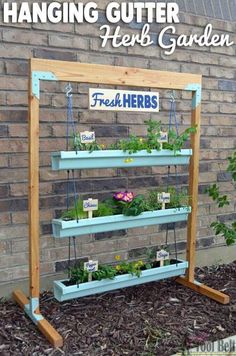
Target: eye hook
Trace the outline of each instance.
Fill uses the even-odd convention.
[[[170,93],[170,101],[174,103],[176,98],[176,95],[175,90],[172,90]]]
[[[73,91],[71,84],[72,83],[68,83],[65,88],[66,92],[66,96],[68,97],[72,97],[73,93],[72,95],[72,89]]]

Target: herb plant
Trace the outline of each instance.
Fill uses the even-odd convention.
[[[98,270],[92,274],[94,280],[111,279],[113,279],[114,278],[116,274],[116,270],[113,266],[107,265],[99,265],[98,268]]]
[[[72,267],[69,269],[70,281],[73,285],[74,284],[84,283],[88,281],[88,275],[89,275],[87,271],[83,267],[83,265],[79,265],[81,266],[76,266]]]
[[[185,130],[182,134],[178,135],[177,134],[174,130],[170,129],[169,132],[168,137],[168,141],[167,143],[163,143],[163,148],[171,150],[175,152],[179,151],[184,145],[189,138],[191,134],[192,134],[196,133],[197,129],[196,126],[194,127],[190,127]]]
[[[86,211],[83,211],[83,202],[82,200],[78,200],[74,207],[71,209],[67,211],[62,214],[61,218],[65,220],[70,220],[83,219],[87,218],[87,214],[88,215]],[[113,209],[108,205],[104,202],[99,202],[98,206],[98,210],[93,211],[93,216],[95,217],[99,217],[104,216],[113,215]]]
[[[72,284],[76,284],[88,282],[88,280],[89,274],[87,270],[85,270],[83,265],[79,265],[81,266],[75,266],[69,269],[70,281]],[[112,279],[114,278],[117,272],[115,268],[115,267],[108,265],[98,265],[98,270],[92,273],[92,278],[93,280]]]
[[[89,151],[90,153],[94,151],[101,150],[103,149],[103,145],[100,145],[95,141],[91,143],[81,143],[81,141],[80,134],[76,134],[73,139],[72,144],[73,149],[77,151]]]
[[[183,189],[178,192],[175,187],[169,187],[167,190],[168,193],[170,193],[170,203],[166,203],[166,208],[178,208],[189,205],[190,197],[187,192],[187,191]],[[150,190],[146,201],[146,205],[148,209],[148,210],[152,211],[161,209],[161,205],[162,205],[158,200],[158,194],[165,190],[157,189],[155,190]]]
[[[107,149],[114,150],[121,150],[130,154],[136,153],[142,150],[146,150],[149,154],[154,150],[161,150],[161,145],[159,141],[161,136],[162,125],[160,121],[150,119],[144,122],[147,129],[147,134],[145,138],[139,137],[135,135],[131,134],[128,139],[122,139],[117,142],[110,145]],[[173,130],[169,130],[168,137],[168,142],[163,142],[163,148],[171,150],[175,152],[179,151],[183,146],[188,139],[190,135],[196,132],[196,127],[190,127],[184,131],[181,135],[177,135],[177,133]],[[90,152],[104,149],[104,145],[99,145],[96,141],[91,143],[81,143],[80,135],[76,134],[74,138],[72,143],[73,149],[78,151],[82,151],[86,150]]]
[[[102,202],[99,202],[98,206],[98,210],[93,211],[93,217],[98,217],[122,214],[126,216],[137,216],[146,211],[160,210],[162,205],[158,200],[158,194],[164,190],[158,189],[148,191],[147,197],[141,194],[134,196],[132,192],[123,192],[115,193],[113,197],[109,198]],[[178,191],[173,187],[169,187],[167,191],[170,195],[170,203],[166,203],[166,208],[178,208],[189,205],[190,198],[186,190],[182,189],[183,190]],[[62,214],[61,218],[66,220],[87,219],[87,212],[83,211],[83,200],[78,200],[75,206]],[[122,194],[124,195],[124,199],[114,198]]]
[[[158,122],[150,119],[151,120],[145,121],[145,123],[147,127],[147,134],[146,149],[150,154],[153,149],[159,150],[161,149],[161,145],[159,142],[159,140],[161,136],[161,121]]]
[[[124,206],[122,211],[124,215],[129,216],[135,216],[139,215],[143,212],[147,210],[146,208],[146,204],[145,199],[143,195],[137,195],[131,202],[125,205]]]
[[[147,211],[146,202],[145,197],[142,195],[137,195],[130,201],[118,200],[113,197],[113,198],[108,199],[105,201],[108,206],[112,209],[114,215],[119,214],[123,214],[127,216],[136,216],[141,214],[142,212]]]
[[[112,279],[120,275],[126,274],[130,274],[134,276],[140,277],[143,270],[145,270],[158,267],[156,259],[156,248],[152,248],[147,251],[147,262],[142,260],[134,261],[128,261],[122,260],[120,255],[115,256],[116,264],[114,265],[99,265],[98,270],[92,273],[92,281],[98,280],[107,279]],[[69,273],[70,277],[69,281],[69,285],[84,283],[88,282],[89,274],[84,268],[83,264],[82,264],[69,268]],[[169,263],[169,260],[165,260],[165,265]],[[164,248],[163,246],[160,248]]]
[[[134,135],[130,135],[130,136],[127,140],[123,139],[116,143],[115,146],[113,145],[109,148],[116,147],[115,149],[117,149],[121,150],[130,154],[135,153],[144,149],[145,149],[145,143],[143,139],[138,137]]]
[[[142,269],[145,265],[145,263],[141,260],[137,261],[130,261],[132,262],[121,261],[117,264],[115,268],[116,268],[117,274],[129,274],[134,275],[138,277],[140,277],[142,270]],[[120,261],[120,256],[116,256],[116,260]]]

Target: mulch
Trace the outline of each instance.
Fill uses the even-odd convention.
[[[1,300],[0,307],[0,356],[14,355],[19,356],[63,355],[110,356],[132,355],[149,356],[153,355],[162,356],[168,356],[187,348],[203,344],[206,341],[212,341],[236,334],[236,261],[230,264],[197,269],[198,280],[230,295],[232,302],[228,305],[222,305],[196,293],[176,283],[173,279],[160,282],[155,282],[99,295],[61,303],[57,302],[49,291],[41,295],[41,312],[65,339],[64,346],[60,349],[53,349],[19,307],[12,301]]]

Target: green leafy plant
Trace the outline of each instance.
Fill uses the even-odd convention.
[[[98,268],[99,269],[95,272],[93,272],[93,280],[111,279],[115,279],[114,278],[117,272],[115,268],[115,267],[108,265],[99,265]]]
[[[129,135],[131,136],[127,139],[123,139],[114,144],[110,145],[110,149],[119,149],[129,153],[130,154],[135,153],[142,150],[146,150],[150,153],[153,149],[160,150],[161,146],[159,142],[157,141],[160,139],[161,123],[150,119],[150,120],[143,122],[146,124],[147,128],[147,136],[144,140],[144,138],[140,138],[135,135]]]
[[[136,216],[147,210],[145,198],[143,195],[136,195],[130,202],[128,201],[117,200],[113,197],[108,199],[105,201],[108,207],[109,206],[112,210],[114,215],[119,214],[123,214],[127,216]]]
[[[224,236],[227,246],[233,244],[236,240],[236,222],[234,222],[230,225],[225,225],[227,224],[216,221],[211,224],[211,226],[214,230],[216,235],[220,235]]]
[[[78,200],[73,208],[69,209],[69,210],[62,213],[61,218],[65,220],[74,220],[78,218],[79,219],[83,219],[87,217],[87,212],[83,211],[83,202],[82,200]]]
[[[89,143],[81,143],[81,141],[80,134],[76,134],[73,139],[72,142],[72,148],[77,151],[89,151],[90,153],[94,151],[101,150],[103,149],[103,145],[98,144],[96,141]]]
[[[232,178],[235,182],[236,180],[236,150],[232,155],[231,157],[228,157],[229,165],[228,163],[227,171],[231,173],[232,174]]]
[[[120,140],[115,146],[113,145],[109,148],[116,147],[116,149],[119,149],[130,154],[135,153],[141,150],[145,149],[145,143],[143,139],[138,137],[134,135],[130,135],[130,137],[129,138],[125,140],[125,139]]]
[[[216,235],[220,235],[224,237],[227,245],[231,245],[236,242],[236,222],[234,222],[230,224],[226,224],[222,222],[217,221],[213,222],[212,222],[211,226],[215,232]],[[220,187],[215,184],[211,185],[206,191],[211,198],[217,203],[219,208],[221,208],[225,206],[225,205],[229,205],[229,201],[227,196],[225,195],[220,195],[220,191],[219,188]],[[233,181],[236,182],[236,151],[234,151],[232,155],[228,159],[229,163],[227,169],[227,171],[231,173]]]
[[[147,259],[147,263],[150,267],[148,268],[151,268],[154,261],[155,261],[156,257],[156,250],[157,252],[156,248],[151,247],[147,249],[146,252]]]
[[[83,267],[83,265],[78,265],[80,266],[74,266],[70,268],[69,267],[69,272],[70,280],[71,284],[75,284],[84,283],[88,281],[88,275],[89,275],[87,271]]]
[[[212,185],[206,189],[206,191],[211,198],[217,203],[219,208],[226,206],[224,205],[229,205],[229,201],[228,200],[227,195],[220,195],[219,188],[216,184],[214,184]]]
[[[88,282],[88,280],[89,274],[87,270],[85,270],[83,265],[78,265],[80,266],[74,266],[69,269],[70,281],[71,284],[76,284]],[[98,270],[92,273],[92,279],[95,280],[109,279],[113,279],[117,273],[115,267],[108,265],[98,265]]]
[[[147,130],[147,134],[145,138],[138,137],[132,133],[127,139],[122,139],[110,145],[107,149],[114,150],[121,150],[130,154],[136,153],[142,150],[146,150],[149,154],[154,150],[161,150],[161,145],[159,141],[161,136],[162,127],[161,121],[149,119],[150,120],[144,121]],[[168,137],[168,142],[164,143],[162,148],[172,150],[176,152],[180,150],[188,139],[190,135],[196,132],[196,127],[190,127],[184,131],[181,135],[177,135],[177,133],[173,130],[169,130]],[[81,143],[80,134],[76,134],[72,141],[72,146],[74,150],[81,151],[85,150],[91,152],[97,150],[101,150],[105,148],[105,145],[99,144],[95,141],[91,143]]]
[[[72,209],[70,209],[62,214],[61,218],[65,220],[70,220],[83,219],[87,218],[88,215],[86,211],[83,211],[83,200],[78,200],[75,205]],[[93,211],[93,216],[96,217],[106,216],[113,215],[113,209],[108,205],[104,202],[99,202],[98,206],[98,210]]]
[[[140,277],[143,270],[145,270],[158,267],[156,260],[155,261],[156,255],[156,249],[152,248],[147,254],[147,263],[140,259],[136,261],[128,261],[122,260],[120,255],[115,256],[116,265],[99,265],[98,270],[92,273],[92,281],[98,280],[107,279],[113,279],[116,275],[130,274],[134,276]],[[69,274],[70,278],[69,281],[64,281],[68,284],[65,285],[72,285],[77,284],[84,283],[88,282],[89,277],[89,273],[84,268],[83,263],[69,268]],[[165,265],[170,263],[169,261],[165,261]]]
[[[98,206],[98,210],[93,211],[93,217],[98,217],[114,215],[122,214],[126,216],[137,216],[146,211],[161,210],[161,204],[158,200],[158,194],[164,190],[150,190],[147,197],[141,194],[135,196],[129,201],[116,200],[113,195],[113,197],[109,198],[102,202],[99,202]],[[178,193],[174,187],[169,187],[166,191],[170,193],[170,203],[166,203],[166,208],[178,208],[189,205],[190,198],[187,193],[187,191],[182,189]],[[87,212],[83,211],[83,200],[78,200],[74,207],[64,212],[61,216],[62,219],[67,220],[86,219],[88,215],[87,216]]]
[[[162,190],[160,189],[150,190],[148,196],[146,200],[146,205],[149,211],[157,210],[161,209],[161,205],[162,205],[158,200],[158,194],[159,194],[163,191],[170,193],[170,203],[166,203],[166,208],[178,208],[189,205],[191,199],[187,192],[187,190],[183,189],[179,191],[177,191],[175,187],[170,187],[167,189]]]
[[[197,127],[195,126],[196,127],[191,127],[187,128],[184,132],[179,135],[177,135],[176,131],[172,130],[173,129],[169,130],[168,137],[168,141],[167,143],[163,143],[163,147],[164,149],[168,149],[173,151],[176,152],[182,149],[182,148],[189,138],[191,134],[193,134],[197,132]]]
[[[145,123],[147,127],[147,132],[146,149],[149,153],[154,149],[159,150],[161,149],[161,145],[159,141],[159,140],[161,136],[161,121],[158,122],[150,119],[151,120],[145,121]]]
[[[187,190],[182,188],[181,190],[177,191],[177,189],[173,187],[169,187],[167,190],[170,194],[170,203],[167,203],[167,207],[170,208],[179,208],[184,206],[188,206],[190,204],[191,198],[188,194]]]
[[[122,211],[124,215],[129,216],[135,216],[139,215],[143,212],[147,210],[146,208],[146,204],[145,199],[143,195],[137,195],[132,201],[132,202],[125,204]]]
[[[142,273],[142,269],[145,265],[145,264],[142,260],[136,261],[127,262],[125,261],[121,261],[120,260],[120,256],[115,256],[116,260],[121,262],[119,262],[115,267],[118,275],[121,274],[129,274],[134,275],[138,277],[140,277],[141,273]]]

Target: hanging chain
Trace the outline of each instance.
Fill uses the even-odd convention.
[[[79,197],[77,197],[76,184],[74,170],[72,170],[72,177],[73,185],[74,201],[74,205],[76,213],[76,219],[78,224],[79,218],[79,210],[78,212],[79,208],[78,203]]]
[[[69,146],[70,128],[71,126],[73,138],[74,140],[76,133],[75,125],[73,117],[73,100],[72,87],[70,83],[68,83],[65,88],[67,101],[67,116],[66,137],[66,148],[67,152],[69,150]],[[73,194],[74,192],[74,204],[76,213],[77,223],[79,219],[78,209],[77,198],[76,185],[74,173],[74,170],[72,170]],[[67,190],[66,192],[67,196],[66,200],[67,212],[69,209],[70,201],[69,197],[70,193],[71,180],[70,179],[70,170],[67,170]],[[68,278],[72,277],[71,276],[70,268],[71,266],[71,237],[69,237],[68,248]],[[75,236],[73,236],[73,243],[74,255],[75,265],[77,260],[76,251],[76,245]]]
[[[71,273],[70,269],[71,265],[71,237],[69,237],[68,248],[68,279],[72,278],[71,277]]]
[[[169,125],[169,132],[172,126],[172,119],[175,126],[176,134],[179,135],[178,120],[177,121],[176,110],[176,102],[175,97],[176,99],[175,91],[170,92],[170,104],[169,121]],[[176,265],[178,262],[177,240],[176,233],[176,224],[174,221],[173,225],[174,237],[175,253]],[[177,167],[175,164],[175,184],[176,194],[178,191],[178,174]],[[169,188],[170,176],[170,166],[168,166],[167,181],[167,192]],[[169,225],[167,222],[166,229],[166,246],[168,246]]]

